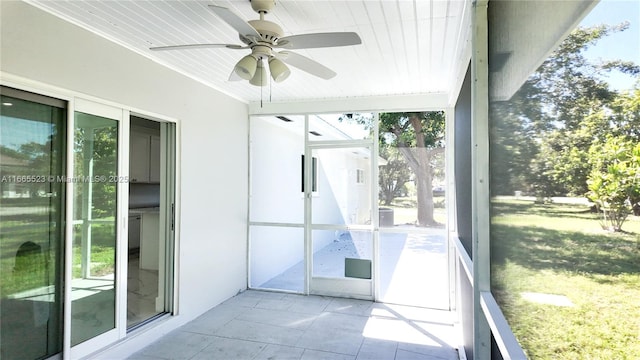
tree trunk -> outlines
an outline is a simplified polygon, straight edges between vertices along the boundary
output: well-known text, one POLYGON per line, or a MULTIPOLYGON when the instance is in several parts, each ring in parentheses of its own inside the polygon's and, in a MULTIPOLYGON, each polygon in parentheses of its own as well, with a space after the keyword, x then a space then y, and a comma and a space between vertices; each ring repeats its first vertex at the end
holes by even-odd
POLYGON ((385 189, 384 200, 384 205, 387 206, 391 205, 392 202, 394 198, 393 190, 385 189))
POLYGON ((422 166, 417 170, 416 177, 416 184, 418 201, 417 202, 417 210, 418 226, 433 226, 437 224, 434 218, 434 208, 432 188, 432 176, 430 167, 427 161, 427 166, 422 166))
MULTIPOLYGON (((404 157, 415 176, 416 187, 417 191, 417 225, 422 227, 439 225, 434 218, 434 207, 432 187, 433 173, 431 166, 431 160, 433 155, 444 151, 444 148, 427 148, 423 131, 423 126, 422 121, 418 115, 409 117, 409 124, 414 130, 416 138, 414 147, 400 140, 398 142, 398 149, 404 157)), ((402 139, 402 133, 407 129, 401 126, 397 126, 390 129, 399 139, 402 139)))
POLYGON ((433 170, 430 163, 432 154, 440 149, 428 149, 424 146, 425 142, 421 121, 418 117, 410 118, 412 127, 414 128, 416 135, 416 147, 399 147, 398 149, 404 156, 409 166, 415 174, 415 178, 417 194, 417 225, 422 227, 438 225, 434 218, 434 211, 432 187, 433 170))

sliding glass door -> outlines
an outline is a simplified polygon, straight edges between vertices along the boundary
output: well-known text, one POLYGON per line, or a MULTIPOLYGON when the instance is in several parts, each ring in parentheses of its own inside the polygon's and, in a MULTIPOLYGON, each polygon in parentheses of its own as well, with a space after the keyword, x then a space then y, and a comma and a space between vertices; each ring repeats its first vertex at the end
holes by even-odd
POLYGON ((116 302, 116 258, 117 230, 118 126, 118 120, 77 111, 75 115, 74 140, 73 195, 74 209, 73 218, 71 316, 71 347, 116 328, 115 306, 116 302))
POLYGON ((130 193, 128 165, 129 152, 129 110, 72 97, 66 101, 2 86, 0 90, 0 327, 0 359, 43 359, 64 354, 65 358, 82 358, 127 336, 127 327, 141 326, 173 309, 173 285, 176 142, 175 124, 166 122, 154 124, 155 133, 148 137, 152 156, 146 163, 148 179, 135 185, 145 186, 141 191, 130 193), (144 270, 152 275, 152 281, 146 284, 153 292, 140 293, 141 277, 131 272, 127 232, 128 204, 146 204, 145 231, 138 229, 142 238, 139 251, 149 264, 135 263, 135 270, 144 270), (133 320, 129 313, 127 288, 129 282, 131 293, 150 302, 142 321, 133 320))
POLYGON ((54 99, 2 87, 0 105, 0 271, 2 278, 0 285, 0 359, 30 359, 45 358, 61 352, 63 343, 62 325, 63 319, 63 262, 65 198, 64 182, 56 181, 64 175, 65 163, 65 102, 54 99))

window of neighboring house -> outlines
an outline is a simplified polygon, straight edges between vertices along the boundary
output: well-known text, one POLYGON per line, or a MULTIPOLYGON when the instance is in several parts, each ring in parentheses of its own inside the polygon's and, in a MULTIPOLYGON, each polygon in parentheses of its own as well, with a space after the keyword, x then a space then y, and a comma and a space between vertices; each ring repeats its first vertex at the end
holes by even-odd
POLYGON ((365 182, 365 174, 363 169, 356 169, 356 184, 364 184, 365 182))

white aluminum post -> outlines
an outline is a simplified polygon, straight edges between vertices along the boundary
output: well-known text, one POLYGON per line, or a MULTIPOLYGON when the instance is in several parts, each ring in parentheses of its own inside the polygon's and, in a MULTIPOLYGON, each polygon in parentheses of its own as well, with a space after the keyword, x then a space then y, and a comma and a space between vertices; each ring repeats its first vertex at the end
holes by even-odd
POLYGON ((491 359, 491 335, 490 328, 481 308, 481 292, 490 291, 489 217, 489 162, 488 119, 488 37, 487 6, 488 0, 477 0, 473 2, 472 29, 472 60, 471 64, 472 86, 472 117, 471 121, 472 151, 472 251, 474 284, 473 288, 474 320, 474 340, 473 351, 475 359, 491 359))
POLYGON ((303 179, 304 185, 304 244, 305 254, 304 259, 305 269, 304 294, 309 295, 310 289, 313 265, 312 263, 313 257, 312 230, 311 231, 312 212, 312 185, 313 175, 311 174, 312 168, 312 152, 309 146, 309 141, 308 137, 309 131, 309 115, 306 113, 304 120, 304 145, 305 161, 303 165, 305 176, 303 179))
POLYGON ((372 293, 374 301, 378 301, 380 288, 379 283, 380 276, 379 257, 379 203, 378 199, 379 189, 379 120, 379 112, 373 112, 373 129, 371 165, 371 184, 370 188, 371 192, 372 208, 372 219, 371 223, 373 226, 372 272, 372 293))
POLYGON ((446 183, 445 203, 447 216, 446 225, 446 237, 448 256, 448 272, 449 294, 449 307, 452 311, 456 309, 456 262, 457 260, 455 243, 453 241, 454 237, 453 234, 457 233, 456 219, 455 186, 455 109, 452 107, 445 110, 445 185, 446 183))
MULTIPOLYGON (((65 190, 65 237, 64 252, 63 313, 63 337, 62 358, 65 360, 70 360, 71 338, 71 307, 72 291, 71 287, 72 279, 73 241, 73 224, 74 206, 73 183, 68 181, 64 184, 65 190)), ((65 168, 66 179, 72 179, 74 172, 74 165, 75 159, 74 152, 75 104, 72 98, 68 104, 66 123, 66 170, 65 168)))

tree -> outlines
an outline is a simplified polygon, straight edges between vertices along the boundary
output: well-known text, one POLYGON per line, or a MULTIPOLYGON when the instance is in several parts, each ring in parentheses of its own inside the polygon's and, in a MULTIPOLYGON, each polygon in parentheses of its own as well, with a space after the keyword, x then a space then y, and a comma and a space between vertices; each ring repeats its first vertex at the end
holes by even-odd
POLYGON ((608 138, 604 144, 594 144, 590 149, 590 162, 593 167, 588 179, 589 197, 603 213, 602 224, 603 228, 613 231, 619 231, 630 213, 633 207, 637 206, 640 200, 640 143, 619 136, 608 138))
POLYGON ((546 174, 557 184, 562 184, 566 193, 583 196, 588 190, 587 181, 590 171, 587 160, 589 149, 592 143, 604 140, 611 127, 609 114, 618 95, 616 91, 612 90, 602 74, 615 69, 636 76, 640 71, 637 65, 617 60, 594 63, 588 61, 584 54, 586 49, 594 45, 605 36, 628 29, 630 23, 624 23, 617 25, 602 25, 585 28, 578 28, 572 32, 540 67, 532 80, 540 93, 546 110, 541 118, 547 131, 543 141, 552 151, 538 153, 538 157, 542 157, 552 165, 546 174))
POLYGON ((605 25, 575 29, 525 83, 507 103, 492 103, 492 190, 511 191, 517 186, 542 197, 564 194, 584 195, 588 191, 587 180, 591 170, 588 160, 590 146, 595 142, 602 142, 613 131, 629 134, 640 132, 640 101, 635 103, 631 99, 638 97, 632 94, 619 94, 610 88, 603 74, 615 70, 637 77, 640 73, 640 67, 634 63, 615 60, 592 63, 584 55, 585 50, 597 43, 600 39, 613 33, 626 30, 630 24, 624 23, 615 26, 605 25))
POLYGON ((417 226, 433 226, 438 225, 434 218, 434 207, 432 187, 433 186, 434 170, 432 163, 436 154, 444 152, 444 139, 445 117, 443 110, 434 112, 415 112, 381 113, 379 117, 380 141, 397 148, 404 158, 415 176, 417 195, 417 226))
MULTIPOLYGON (((525 91, 526 84, 510 102, 492 102, 490 110, 491 114, 490 121, 491 142, 490 155, 492 164, 491 173, 491 188, 492 195, 513 195, 515 191, 523 191, 527 193, 537 193, 541 190, 534 188, 531 184, 542 184, 546 182, 531 177, 532 159, 535 159, 539 150, 539 144, 535 141, 537 130, 530 119, 536 119, 540 117, 539 113, 542 107, 534 92, 525 91)), ((544 173, 541 171, 534 171, 539 176, 544 173)), ((544 163, 534 165, 538 167, 546 165, 544 163)), ((528 85, 529 90, 533 89, 528 85)))
POLYGON ((411 173, 403 156, 397 149, 385 143, 381 143, 379 155, 385 159, 387 164, 379 166, 379 186, 380 184, 379 198, 383 201, 384 205, 390 205, 395 198, 403 196, 406 191, 406 185, 411 179, 411 173))
MULTIPOLYGON (((444 152, 445 118, 444 111, 431 111, 427 112, 413 112, 379 113, 379 140, 381 148, 386 147, 392 147, 401 153, 412 172, 416 183, 417 199, 417 226, 435 226, 439 225, 434 218, 434 207, 432 187, 435 173, 434 162, 438 160, 435 156, 444 152)), ((355 121, 370 128, 372 124, 372 117, 362 114, 347 114, 341 117, 341 121, 355 121)))

